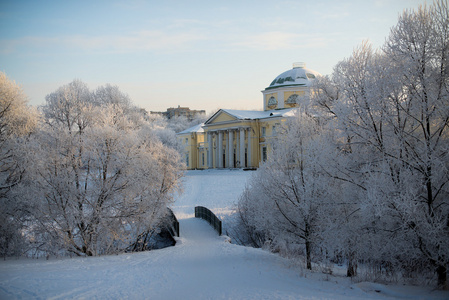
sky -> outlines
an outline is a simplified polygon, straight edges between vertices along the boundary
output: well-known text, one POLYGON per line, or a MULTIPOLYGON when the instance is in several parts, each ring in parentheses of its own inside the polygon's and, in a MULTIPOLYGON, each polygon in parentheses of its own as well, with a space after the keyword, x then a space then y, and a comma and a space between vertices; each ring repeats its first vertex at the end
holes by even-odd
POLYGON ((0 0, 0 70, 22 87, 29 99, 29 104, 36 106, 45 104, 45 96, 76 79, 83 81, 93 90, 105 84, 117 85, 121 91, 129 95, 134 104, 149 111, 164 111, 168 108, 180 106, 206 110, 207 114, 219 108, 263 110, 262 92, 276 76, 292 68, 293 62, 306 62, 306 67, 328 76, 338 62, 350 56, 354 48, 368 40, 376 49, 381 47, 404 9, 416 9, 427 0, 307 0, 281 0, 177 1, 173 0, 155 1, 136 0, 112 1, 50 1, 0 0))

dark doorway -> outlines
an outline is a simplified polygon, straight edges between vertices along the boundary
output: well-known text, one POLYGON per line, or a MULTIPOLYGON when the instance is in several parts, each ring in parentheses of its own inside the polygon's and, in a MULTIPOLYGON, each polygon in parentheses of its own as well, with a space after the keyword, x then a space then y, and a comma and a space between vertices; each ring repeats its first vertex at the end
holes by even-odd
POLYGON ((222 165, 224 169, 226 166, 226 158, 225 151, 223 151, 222 160, 222 165))
POLYGON ((248 157, 247 148, 245 148, 245 154, 244 163, 244 167, 248 167, 248 157))

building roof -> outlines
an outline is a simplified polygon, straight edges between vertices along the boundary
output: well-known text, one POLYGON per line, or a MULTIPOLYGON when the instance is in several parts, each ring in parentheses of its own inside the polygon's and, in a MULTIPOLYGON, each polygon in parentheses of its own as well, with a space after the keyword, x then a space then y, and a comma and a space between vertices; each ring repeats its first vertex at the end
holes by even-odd
POLYGON ((294 114, 297 110, 297 108, 290 108, 286 109, 279 109, 264 111, 255 111, 239 110, 223 109, 221 110, 241 120, 248 120, 261 119, 273 117, 282 117, 293 116, 294 114))
POLYGON ((220 114, 224 113, 230 116, 235 118, 237 120, 254 120, 271 118, 280 117, 290 117, 295 115, 300 108, 295 107, 293 108, 281 109, 277 109, 265 111, 240 110, 225 109, 221 109, 205 122, 205 126, 210 125, 213 120, 217 118, 220 114))
POLYGON ((201 124, 196 125, 185 130, 181 132, 177 133, 177 135, 191 133, 200 133, 204 132, 203 125, 204 127, 204 123, 199 123, 201 124))
POLYGON ((267 90, 279 87, 288 86, 310 86, 311 82, 318 76, 321 76, 321 74, 313 70, 309 69, 305 67, 305 63, 293 63, 293 69, 284 72, 277 76, 266 89, 267 90))

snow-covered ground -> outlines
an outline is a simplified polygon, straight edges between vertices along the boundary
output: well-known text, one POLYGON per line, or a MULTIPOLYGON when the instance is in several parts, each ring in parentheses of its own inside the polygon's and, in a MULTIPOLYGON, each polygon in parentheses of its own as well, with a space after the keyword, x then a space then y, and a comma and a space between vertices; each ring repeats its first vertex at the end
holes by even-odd
POLYGON ((352 283, 348 278, 327 276, 317 273, 307 272, 288 260, 262 250, 230 244, 225 236, 219 237, 205 221, 193 218, 193 206, 203 205, 220 214, 228 214, 243 188, 250 172, 222 170, 223 171, 188 171, 185 181, 184 193, 178 197, 173 209, 180 222, 180 237, 176 246, 148 252, 89 258, 71 258, 43 260, 15 259, 0 262, 0 299, 57 299, 66 298, 89 299, 396 299, 449 299, 449 293, 428 288, 403 286, 388 286, 370 283, 352 283))
POLYGON ((228 215, 233 209, 238 200, 240 195, 245 187, 247 181, 253 172, 251 171, 245 171, 237 170, 218 170, 188 171, 183 181, 184 188, 182 193, 177 198, 173 210, 178 219, 194 216, 194 206, 204 206, 208 208, 218 215, 228 215))

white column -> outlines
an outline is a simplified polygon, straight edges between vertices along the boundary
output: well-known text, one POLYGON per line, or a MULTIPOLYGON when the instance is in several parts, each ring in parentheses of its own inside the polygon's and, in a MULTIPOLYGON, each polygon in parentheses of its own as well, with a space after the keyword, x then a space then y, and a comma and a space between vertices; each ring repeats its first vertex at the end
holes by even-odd
POLYGON ((218 166, 219 168, 223 168, 224 167, 223 164, 223 132, 221 131, 219 131, 218 138, 218 166))
POLYGON ((229 168, 233 168, 234 166, 233 153, 234 155, 233 140, 233 132, 231 129, 229 132, 229 144, 228 148, 229 152, 229 161, 228 159, 229 164, 229 168))
POLYGON ((251 159, 251 130, 253 129, 249 128, 247 134, 247 153, 248 167, 252 166, 251 159))
POLYGON ((209 168, 213 168, 213 148, 212 135, 209 131, 207 135, 208 143, 208 166, 209 168))
POLYGON ((219 146, 218 148, 219 141, 217 141, 218 137, 218 135, 219 134, 215 133, 216 142, 215 143, 216 148, 214 154, 215 161, 214 166, 216 168, 220 167, 219 166, 219 146))
POLYGON ((224 168, 228 166, 229 156, 228 157, 229 151, 229 130, 226 130, 226 136, 225 138, 226 142, 226 146, 224 150, 225 150, 225 157, 224 166, 223 166, 224 168))
POLYGON ((235 160, 234 164, 238 167, 239 157, 239 145, 240 147, 239 138, 239 132, 238 130, 234 132, 235 147, 234 148, 235 156, 235 160))
POLYGON ((245 129, 241 128, 240 131, 240 167, 245 167, 245 129))

